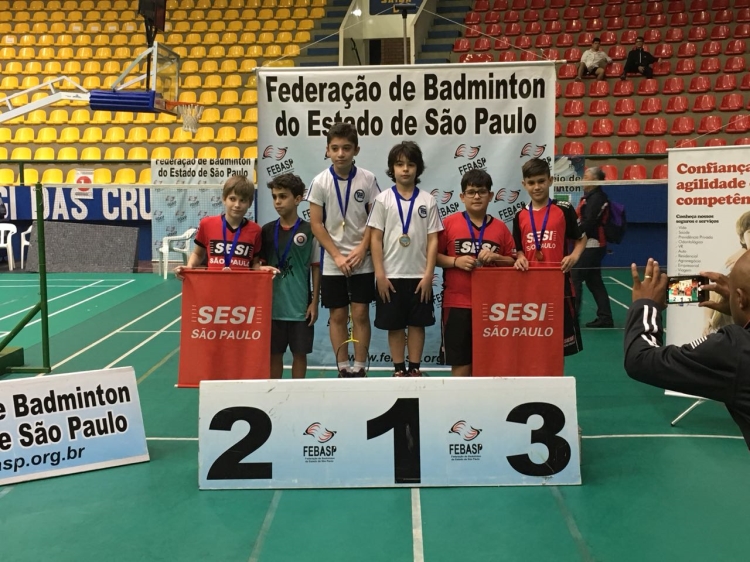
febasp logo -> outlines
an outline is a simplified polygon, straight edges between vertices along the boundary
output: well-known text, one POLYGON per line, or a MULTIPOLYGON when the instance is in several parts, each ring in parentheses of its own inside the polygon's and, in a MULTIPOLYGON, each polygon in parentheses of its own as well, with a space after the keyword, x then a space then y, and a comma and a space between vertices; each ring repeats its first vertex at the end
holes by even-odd
POLYGON ((467 159, 472 160, 478 155, 481 148, 481 146, 474 147, 468 146, 465 144, 460 144, 456 149, 454 155, 454 159, 462 157, 467 159))
POLYGON ((506 195, 508 191, 504 188, 500 188, 497 192, 494 199, 497 202, 505 201, 510 204, 514 203, 520 195, 520 190, 511 190, 509 195, 506 200, 506 195))
POLYGON ((474 442, 483 430, 473 427, 464 420, 459 420, 453 424, 449 431, 449 434, 454 434, 460 437, 465 443, 449 443, 449 453, 452 460, 480 460, 483 447, 482 443, 474 442))
POLYGON ((526 143, 521 150, 520 157, 532 157, 537 158, 541 157, 544 153, 546 149, 546 145, 534 145, 531 143, 526 143))
POLYGON ((254 325, 262 323, 263 307, 257 306, 203 306, 193 305, 191 309, 190 322, 195 325, 191 333, 191 339, 218 340, 261 340, 261 330, 254 329, 254 325))
POLYGON ((468 171, 475 169, 486 169, 486 159, 482 157, 478 158, 481 146, 472 147, 472 146, 464 144, 460 144, 456 149, 454 153, 454 159, 463 158, 467 159, 469 162, 458 166, 458 171, 461 176, 468 171))
POLYGON ((441 204, 447 204, 452 198, 454 194, 454 191, 444 191, 442 195, 440 200, 441 204))
MULTIPOLYGON (((303 448, 303 456, 306 462, 310 463, 325 462, 333 462, 337 448, 335 445, 305 445, 303 448)), ((322 444, 330 442, 338 432, 327 429, 319 422, 312 422, 303 433, 303 436, 309 436, 314 438, 317 442, 322 444)))
POLYGON ((278 163, 271 163, 266 166, 266 172, 272 177, 285 173, 292 173, 294 170, 292 158, 286 158, 288 150, 288 147, 276 147, 273 145, 269 145, 263 150, 262 160, 270 159, 274 160, 278 163))

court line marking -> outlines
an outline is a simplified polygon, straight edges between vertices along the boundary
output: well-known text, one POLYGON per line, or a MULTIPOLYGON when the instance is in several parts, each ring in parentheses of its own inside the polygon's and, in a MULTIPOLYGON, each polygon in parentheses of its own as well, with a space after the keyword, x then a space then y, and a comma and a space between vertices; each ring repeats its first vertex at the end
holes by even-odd
MULTIPOLYGON (((97 281, 90 284, 76 289, 55 297, 48 299, 48 303, 58 299, 69 295, 77 292, 83 289, 92 287, 101 281, 97 281)), ((35 307, 31 306, 21 310, 5 316, 0 317, 0 321, 4 320, 30 310, 35 307)), ((2 287, 6 289, 6 286, 2 287)))
MULTIPOLYGON (((145 331, 137 330, 123 330, 118 333, 137 334, 150 334, 157 333, 157 331, 149 331, 143 330, 145 331)), ((179 330, 166 330, 164 331, 159 332, 161 333, 181 333, 181 331, 179 330)))
POLYGON ((145 373, 137 379, 136 383, 139 384, 164 364, 179 351, 180 347, 179 346, 168 354, 157 363, 153 366, 145 373))
MULTIPOLYGON (((59 278, 52 276, 55 274, 48 274, 48 279, 56 281, 79 281, 90 282, 94 280, 90 278, 86 279, 82 278, 73 278, 59 277, 59 278)), ((31 279, 20 279, 22 278, 0 280, 0 285, 3 281, 6 282, 18 282, 39 283, 38 275, 31 279)), ((98 279, 98 281, 114 281, 116 282, 125 281, 129 280, 127 278, 117 279, 108 278, 106 279, 98 279)))
POLYGON ((616 277, 608 276, 606 277, 611 280, 615 283, 620 285, 626 288, 627 289, 632 290, 632 287, 615 278, 616 277))
POLYGON ((262 548, 271 526, 281 498, 282 492, 281 490, 276 490, 267 511, 261 528, 256 539, 248 562, 256 562, 260 559, 260 555, 262 548))
MULTIPOLYGON (((85 286, 77 285, 54 285, 48 284, 46 288, 77 288, 81 289, 89 287, 90 285, 85 286)), ((36 285, 8 285, 0 284, 0 288, 36 288, 36 285)), ((98 287, 108 288, 114 285, 98 285, 98 287)), ((6 303, 0 303, 1 305, 6 303)), ((13 302, 12 300, 8 302, 13 302)))
POLYGON ((420 488, 411 488, 411 495, 412 517, 413 555, 413 557, 415 562, 424 562, 424 555, 423 532, 421 508, 420 488))
MULTIPOLYGON (((135 319, 114 330, 93 343, 78 351, 63 360, 52 366, 53 371, 59 367, 82 354, 108 339, 123 329, 137 322, 176 299, 181 297, 181 294, 177 294, 156 307, 152 309, 135 319)), ((41 373, 35 376, 45 376, 45 373, 41 373)))
POLYGON ((577 525, 575 518, 568 508, 560 491, 557 486, 549 486, 548 488, 552 494, 562 515, 571 536, 576 544, 582 561, 587 562, 593 562, 595 559, 592 554, 586 541, 582 535, 577 525))
POLYGON ((0 499, 1 499, 8 494, 14 489, 14 486, 7 486, 0 489, 0 499))
POLYGON ((118 358, 103 368, 108 370, 118 363, 123 359, 127 357, 161 334, 167 329, 182 319, 180 315, 177 318, 168 324, 163 328, 150 336, 118 358))

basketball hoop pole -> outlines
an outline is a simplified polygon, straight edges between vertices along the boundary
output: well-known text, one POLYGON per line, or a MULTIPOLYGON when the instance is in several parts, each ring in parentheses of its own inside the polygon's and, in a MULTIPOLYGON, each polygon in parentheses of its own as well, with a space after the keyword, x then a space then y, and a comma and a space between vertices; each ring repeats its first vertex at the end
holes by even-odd
POLYGON ((407 22, 407 15, 411 10, 416 12, 417 6, 412 3, 403 3, 394 5, 394 10, 398 11, 402 14, 403 28, 403 54, 404 52, 403 64, 411 64, 410 58, 408 55, 408 45, 407 22))

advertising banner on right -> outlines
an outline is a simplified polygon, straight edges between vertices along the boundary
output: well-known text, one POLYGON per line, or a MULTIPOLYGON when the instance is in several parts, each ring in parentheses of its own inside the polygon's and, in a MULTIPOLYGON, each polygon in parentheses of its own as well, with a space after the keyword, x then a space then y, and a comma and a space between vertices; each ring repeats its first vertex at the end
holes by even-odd
MULTIPOLYGON (((693 276, 702 271, 712 271, 728 274, 737 260, 747 249, 750 239, 750 161, 746 161, 749 152, 745 146, 669 149, 668 156, 668 256, 667 273, 671 276, 693 276)), ((730 317, 699 307, 697 303, 669 304, 667 311, 667 343, 681 345, 712 333, 732 322, 730 317)), ((678 292, 673 300, 695 300, 680 297, 681 286, 677 283, 673 290, 678 292)), ((711 299, 720 298, 712 294, 711 299)))

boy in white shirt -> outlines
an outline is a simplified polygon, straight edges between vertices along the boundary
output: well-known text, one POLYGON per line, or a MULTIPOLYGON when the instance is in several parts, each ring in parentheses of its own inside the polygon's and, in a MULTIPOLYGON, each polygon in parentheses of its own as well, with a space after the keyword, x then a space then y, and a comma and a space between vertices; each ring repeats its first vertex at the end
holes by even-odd
POLYGON ((432 289, 432 283, 438 248, 438 233, 443 229, 435 199, 428 191, 419 190, 416 185, 425 168, 421 150, 415 142, 405 141, 393 147, 388 156, 388 175, 396 184, 376 197, 368 223, 371 234, 371 248, 377 288, 375 327, 388 331, 388 339, 396 377, 421 377, 420 364, 425 338, 425 327, 435 323, 432 289), (409 367, 405 363, 405 342, 408 349, 409 367))
POLYGON ((367 227, 367 218, 373 203, 380 191, 374 174, 354 165, 354 158, 359 152, 357 130, 349 123, 336 123, 327 132, 327 155, 333 164, 314 178, 309 188, 307 198, 310 204, 310 223, 313 234, 325 251, 321 272, 321 304, 329 310, 331 343, 337 355, 339 378, 364 377, 371 334, 369 306, 375 297, 373 265, 369 254, 370 238, 367 227), (361 345, 354 344, 354 366, 350 369, 347 346, 342 345, 349 337, 347 325, 350 305, 354 336, 361 345))

